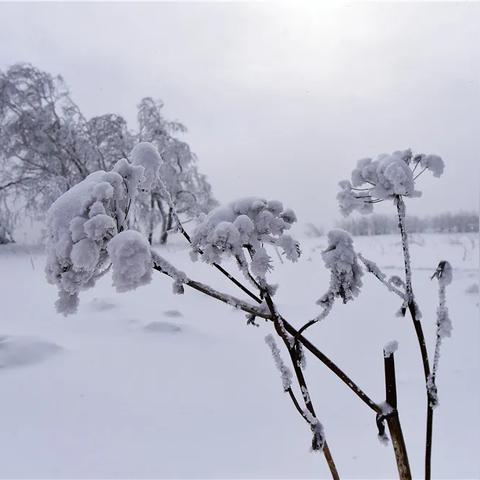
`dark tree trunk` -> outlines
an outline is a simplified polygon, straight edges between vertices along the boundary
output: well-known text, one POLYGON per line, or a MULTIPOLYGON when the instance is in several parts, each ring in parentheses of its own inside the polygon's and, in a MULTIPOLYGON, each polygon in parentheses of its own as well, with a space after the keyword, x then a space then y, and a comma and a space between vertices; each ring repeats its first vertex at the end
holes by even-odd
POLYGON ((173 216, 172 209, 170 208, 167 215, 166 221, 163 222, 162 227, 162 233, 160 239, 160 244, 166 244, 168 237, 169 230, 171 229, 172 225, 173 216))

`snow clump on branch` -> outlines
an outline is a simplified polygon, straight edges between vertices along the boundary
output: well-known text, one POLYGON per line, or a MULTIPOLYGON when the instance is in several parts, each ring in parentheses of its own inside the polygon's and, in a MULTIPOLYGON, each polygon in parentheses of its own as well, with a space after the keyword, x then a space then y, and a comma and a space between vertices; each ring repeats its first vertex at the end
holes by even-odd
POLYGON ((233 256, 244 271, 248 263, 244 251, 245 247, 251 256, 251 268, 254 275, 261 278, 272 268, 271 259, 264 247, 265 243, 280 247, 287 258, 292 261, 297 261, 300 255, 300 250, 298 242, 284 232, 289 229, 296 220, 295 214, 292 210, 284 208, 281 202, 273 200, 269 201, 259 198, 253 197, 237 200, 227 205, 213 209, 196 228, 192 236, 192 242, 195 258, 198 253, 202 253, 202 259, 208 263, 221 262, 223 256, 233 256))
POLYGON ((150 283, 152 272, 152 256, 150 246, 145 236, 135 230, 122 231, 117 235, 108 243, 107 250, 112 263, 113 273, 113 284, 118 292, 123 292, 135 289, 140 286, 150 283))
POLYGON ((337 195, 341 212, 346 216, 356 210, 362 213, 371 213, 374 204, 387 199, 393 199, 398 196, 415 197, 421 196, 421 192, 415 189, 415 181, 424 171, 429 170, 436 177, 440 177, 444 169, 444 163, 440 156, 420 154, 413 155, 410 149, 402 151, 397 151, 391 154, 380 154, 375 161, 368 157, 357 161, 357 166, 352 172, 350 181, 344 180, 339 183, 341 190, 337 195), (421 170, 415 175, 418 166, 421 170))
POLYGON ((324 306, 325 309, 329 310, 333 303, 335 297, 341 298, 344 304, 353 299, 359 294, 362 283, 361 279, 363 272, 358 262, 357 255, 354 250, 352 237, 346 232, 340 229, 336 229, 328 232, 328 247, 322 254, 325 265, 331 272, 330 286, 328 291, 317 303, 324 306))
MULTIPOLYGON (((117 234, 125 229, 127 217, 132 203, 145 180, 145 168, 141 165, 132 165, 125 159, 120 159, 110 172, 100 171, 93 173, 59 197, 52 205, 47 214, 47 237, 46 246, 47 252, 46 275, 49 283, 57 285, 59 292, 59 297, 56 303, 57 310, 65 315, 76 312, 79 291, 92 287, 97 279, 109 269, 109 257, 106 246, 117 234)), ((128 282, 120 282, 118 270, 114 275, 115 282, 126 289, 128 282)), ((147 279, 145 272, 137 278, 141 282, 147 279)), ((145 265, 146 255, 144 251, 142 261, 145 265)), ((118 253, 118 249, 112 248, 112 252, 118 253)), ((139 249, 135 252, 139 256, 139 249)), ((132 276, 130 284, 134 281, 132 276)))

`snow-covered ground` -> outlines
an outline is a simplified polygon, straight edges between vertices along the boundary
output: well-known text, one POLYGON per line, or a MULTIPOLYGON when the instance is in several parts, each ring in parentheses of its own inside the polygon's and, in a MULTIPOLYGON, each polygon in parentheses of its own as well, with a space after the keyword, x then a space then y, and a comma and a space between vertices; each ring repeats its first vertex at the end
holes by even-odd
MULTIPOLYGON (((309 452, 310 433, 282 390, 282 383, 264 339, 272 326, 260 321, 260 327, 247 326, 244 315, 187 288, 184 296, 172 295, 171 280, 155 272, 153 283, 131 293, 116 294, 107 275, 94 289, 82 293, 78 314, 65 318, 54 312, 56 289, 44 281, 44 254, 22 246, 0 247, 0 381, 0 476, 4 478, 33 477, 37 478, 268 477, 329 477, 323 456, 309 452)), ((454 282, 446 290, 454 334, 443 343, 438 380, 440 404, 434 418, 433 478, 479 478, 479 353, 478 236, 458 234, 412 236, 413 281, 430 350, 433 355, 437 283, 429 280, 439 260, 448 259, 454 267, 454 282)), ((359 299, 346 305, 337 303, 329 317, 306 334, 376 401, 384 401, 382 346, 393 339, 400 342, 396 357, 400 417, 403 424, 412 467, 417 478, 423 475, 425 400, 420 356, 410 318, 395 318, 400 301, 367 273, 359 299)), ((318 413, 342 478, 394 478, 396 474, 393 452, 378 442, 374 414, 314 358, 308 355, 306 375, 318 413)), ((299 326, 320 312, 314 302, 327 290, 329 277, 320 256, 327 239, 301 239, 303 254, 298 264, 277 264, 272 280, 280 285, 276 298, 280 310, 292 324, 299 326)), ((355 237, 355 248, 391 274, 401 274, 402 258, 398 237, 355 237)), ((180 237, 161 251, 164 256, 193 277, 227 292, 242 295, 217 272, 203 263, 192 263, 180 237)))

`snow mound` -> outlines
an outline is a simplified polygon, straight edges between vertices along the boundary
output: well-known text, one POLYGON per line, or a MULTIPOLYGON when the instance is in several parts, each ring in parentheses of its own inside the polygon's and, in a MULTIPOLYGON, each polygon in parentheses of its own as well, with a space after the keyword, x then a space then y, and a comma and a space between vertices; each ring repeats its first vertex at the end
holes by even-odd
POLYGON ((480 290, 479 291, 479 287, 478 283, 474 283, 467 287, 468 288, 464 291, 468 294, 478 294, 480 290))
POLYGON ((145 332, 152 333, 178 333, 182 331, 181 327, 172 323, 163 321, 153 321, 145 326, 143 329, 145 332))
POLYGON ((183 317, 183 315, 180 311, 176 310, 167 310, 163 312, 163 315, 167 317, 174 318, 183 317))
POLYGON ((0 337, 0 368, 7 368, 37 364, 62 351, 62 347, 58 346, 57 344, 34 337, 26 336, 13 336, 5 335, 0 337))
POLYGON ((117 307, 116 303, 111 302, 106 299, 99 298, 95 297, 90 303, 90 305, 91 309, 99 312, 111 310, 117 307))

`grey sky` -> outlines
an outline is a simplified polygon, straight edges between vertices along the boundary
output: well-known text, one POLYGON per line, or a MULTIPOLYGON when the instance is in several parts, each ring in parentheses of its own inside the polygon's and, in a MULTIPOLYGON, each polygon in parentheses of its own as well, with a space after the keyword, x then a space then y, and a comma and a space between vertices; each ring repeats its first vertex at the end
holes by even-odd
POLYGON ((190 129, 187 138, 220 201, 253 194, 280 199, 297 211, 300 220, 324 223, 338 216, 335 198, 338 181, 348 176, 358 158, 410 147, 416 151, 441 154, 447 163, 446 174, 439 180, 424 176, 421 186, 425 199, 409 201, 409 212, 423 214, 449 209, 477 209, 479 172, 477 155, 480 78, 478 28, 480 24, 480 3, 322 4, 280 3, 109 3, 0 3, 0 69, 19 61, 28 61, 47 71, 63 75, 80 107, 88 115, 112 112, 123 114, 134 127, 136 103, 145 95, 163 99, 166 116, 180 120, 190 129))

